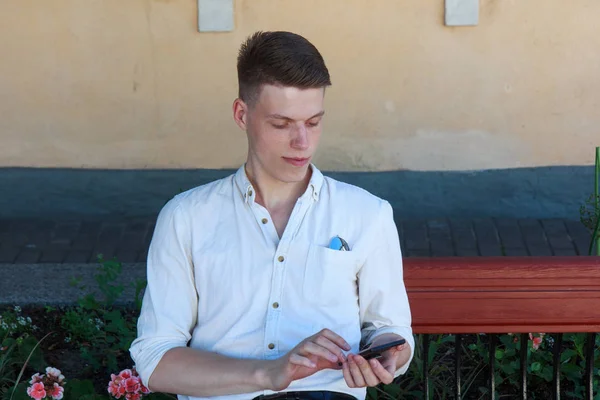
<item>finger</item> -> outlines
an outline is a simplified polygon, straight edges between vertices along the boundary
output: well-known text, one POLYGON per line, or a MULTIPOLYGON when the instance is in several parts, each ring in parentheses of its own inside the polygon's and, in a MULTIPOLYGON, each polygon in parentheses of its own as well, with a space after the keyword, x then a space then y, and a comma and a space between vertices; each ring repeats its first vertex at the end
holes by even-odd
POLYGON ((393 349, 394 354, 396 352, 398 352, 403 351, 406 347, 408 345, 404 344, 402 344, 397 346, 393 349))
POLYGON ((329 350, 329 351, 337 356, 337 360, 341 362, 344 362, 346 358, 341 348, 331 340, 324 336, 319 336, 313 341, 317 344, 329 350))
POLYGON ((356 386, 354 387, 365 387, 366 383, 360 368, 357 363, 355 359, 355 356, 349 356, 348 359, 348 364, 350 373, 354 382, 356 386))
POLYGON ((331 362, 338 362, 338 355, 330 351, 326 348, 308 340, 302 347, 302 352, 320 357, 331 362))
POLYGON ((296 353, 292 353, 289 359, 291 364, 302 366, 309 368, 315 368, 316 364, 311 361, 311 360, 296 353))
POLYGON ((370 362, 371 369, 379 381, 385 384, 389 384, 392 383, 394 377, 392 373, 387 369, 376 359, 372 359, 368 361, 370 362))
POLYGON ((376 375, 372 369, 370 363, 361 356, 354 356, 355 361, 359 368, 366 384, 366 385, 370 387, 378 385, 380 383, 380 379, 376 375))
POLYGON ((329 329, 324 329, 315 335, 316 336, 324 336, 331 341, 341 348, 347 351, 351 350, 351 346, 339 335, 329 329))
POLYGON ((349 362, 345 362, 344 364, 343 362, 342 370, 344 378, 349 388, 355 388, 357 387, 355 383, 349 368, 349 362))

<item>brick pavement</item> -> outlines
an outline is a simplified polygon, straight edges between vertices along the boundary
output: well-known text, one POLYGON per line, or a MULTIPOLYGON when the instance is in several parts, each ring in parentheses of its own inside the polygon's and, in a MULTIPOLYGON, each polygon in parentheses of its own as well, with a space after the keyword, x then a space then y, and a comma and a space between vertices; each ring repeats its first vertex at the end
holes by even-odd
MULTIPOLYGON (((586 255, 589 244, 590 234, 579 221, 552 219, 543 220, 531 219, 489 219, 468 220, 448 219, 414 220, 397 220, 404 255, 408 257, 431 256, 544 256, 548 255, 563 256, 586 255)), ((156 216, 144 218, 131 218, 119 220, 0 220, 0 263, 9 264, 64 263, 94 263, 99 252, 107 258, 115 256, 122 262, 145 262, 156 216)))

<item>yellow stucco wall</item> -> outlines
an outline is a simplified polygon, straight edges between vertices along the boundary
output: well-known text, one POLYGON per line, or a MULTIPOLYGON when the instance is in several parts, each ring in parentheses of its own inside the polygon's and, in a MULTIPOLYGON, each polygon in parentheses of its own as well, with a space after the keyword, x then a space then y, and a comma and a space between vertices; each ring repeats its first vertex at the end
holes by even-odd
POLYGON ((322 147, 315 160, 321 168, 339 170, 451 170, 592 164, 593 146, 600 144, 600 1, 594 0, 481 0, 479 26, 452 28, 443 25, 443 0, 237 0, 235 4, 235 31, 226 33, 198 33, 195 0, 7 0, 0 2, 0 166, 131 168, 212 168, 237 167, 245 158, 246 141, 231 119, 231 104, 237 92, 235 62, 239 44, 254 30, 290 30, 305 35, 322 51, 335 83, 326 96, 327 113, 322 147))

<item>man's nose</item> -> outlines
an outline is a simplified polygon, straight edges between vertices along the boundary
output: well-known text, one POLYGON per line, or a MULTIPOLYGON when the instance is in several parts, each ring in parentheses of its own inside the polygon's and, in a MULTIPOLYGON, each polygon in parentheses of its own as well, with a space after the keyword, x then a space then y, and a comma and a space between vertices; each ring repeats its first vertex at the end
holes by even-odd
POLYGON ((309 145, 308 140, 308 130, 303 124, 294 130, 294 135, 292 140, 291 145, 294 149, 304 150, 308 149, 309 145))

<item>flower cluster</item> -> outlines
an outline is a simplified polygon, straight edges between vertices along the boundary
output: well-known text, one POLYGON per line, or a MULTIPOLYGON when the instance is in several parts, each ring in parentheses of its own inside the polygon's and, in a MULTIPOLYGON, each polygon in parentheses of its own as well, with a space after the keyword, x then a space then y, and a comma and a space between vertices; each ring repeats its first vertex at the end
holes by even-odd
MULTIPOLYGON (((529 333, 529 338, 532 342, 532 349, 534 350, 538 350, 543 341, 546 334, 544 333, 540 333, 532 334, 534 333, 529 333)), ((513 343, 517 343, 519 339, 519 337, 513 333, 508 333, 508 335, 513 336, 513 343)), ((547 340, 552 342, 550 337, 547 340)))
POLYGON ((60 370, 50 367, 46 367, 46 374, 42 375, 37 373, 32 376, 30 381, 30 385, 27 389, 27 394, 32 398, 36 400, 48 399, 59 400, 63 398, 65 380, 60 370))
POLYGON ((540 346, 543 341, 543 339, 545 335, 545 333, 541 333, 537 334, 539 336, 535 336, 531 333, 529 333, 529 337, 531 341, 532 339, 532 346, 534 350, 540 349, 539 348, 540 346))
POLYGON ((21 307, 17 306, 14 306, 12 311, 9 309, 0 314, 0 330, 5 332, 2 334, 17 335, 23 333, 27 334, 33 330, 37 330, 39 328, 32 324, 32 319, 29 317, 23 316, 21 307))
POLYGON ((144 386, 135 368, 122 370, 118 375, 111 374, 111 380, 108 386, 108 391, 110 395, 117 399, 123 397, 127 400, 140 400, 145 395, 149 394, 150 390, 144 386))

